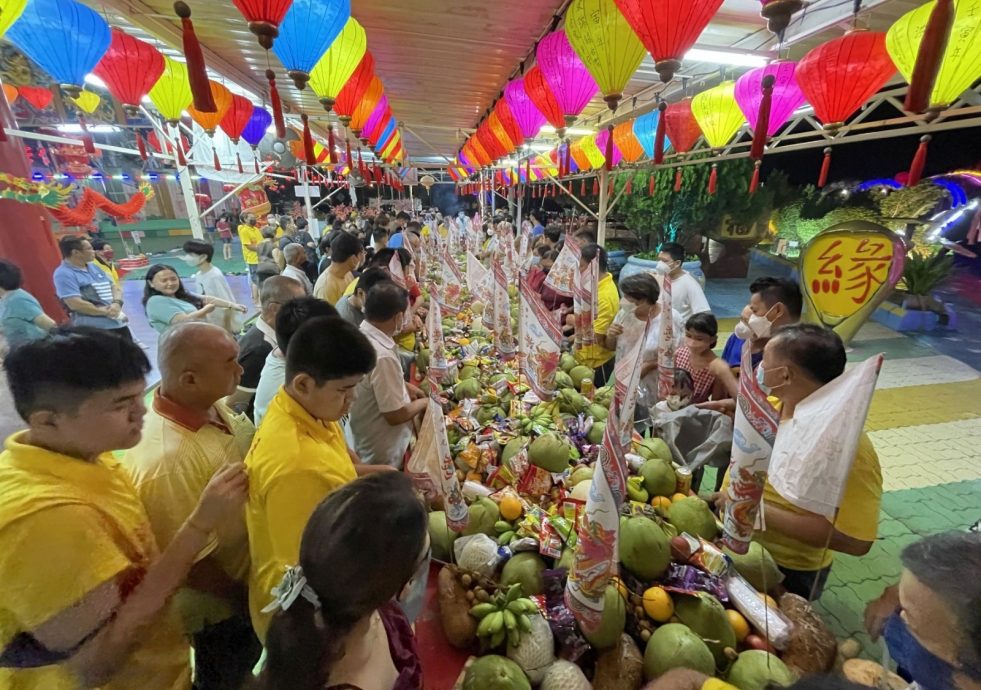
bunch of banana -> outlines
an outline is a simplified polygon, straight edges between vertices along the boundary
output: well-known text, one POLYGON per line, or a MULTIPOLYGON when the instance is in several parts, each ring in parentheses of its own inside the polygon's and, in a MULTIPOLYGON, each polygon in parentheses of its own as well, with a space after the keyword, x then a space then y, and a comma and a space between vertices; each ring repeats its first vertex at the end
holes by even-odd
POLYGON ((550 427, 552 423, 552 417, 547 408, 538 405, 530 411, 528 415, 521 416, 517 418, 521 435, 529 435, 533 432, 538 433, 542 433, 550 427))
POLYGON ((512 584, 506 592, 499 591, 490 601, 478 604, 470 609, 469 614, 479 620, 476 635, 488 644, 488 649, 498 648, 506 639, 511 646, 518 645, 522 633, 530 632, 532 628, 529 615, 538 612, 537 605, 530 599, 522 597, 522 588, 520 584, 512 584))
POLYGON ((644 478, 641 476, 632 476, 628 478, 626 486, 628 496, 631 501, 635 501, 646 504, 649 500, 649 493, 644 486, 644 478))
POLYGON ((516 535, 516 526, 510 522, 502 520, 500 520, 495 523, 494 528, 497 535, 498 535, 497 540, 498 545, 505 546, 515 539, 516 535))

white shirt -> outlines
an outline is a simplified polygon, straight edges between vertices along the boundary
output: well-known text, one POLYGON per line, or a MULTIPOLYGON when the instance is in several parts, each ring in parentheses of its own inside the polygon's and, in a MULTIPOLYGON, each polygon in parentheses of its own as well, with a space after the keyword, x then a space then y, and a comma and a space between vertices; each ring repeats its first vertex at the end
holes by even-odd
MULTIPOLYGON (((206 271, 199 271, 194 277, 197 283, 200 294, 219 299, 235 304, 237 300, 232 292, 222 271, 213 265, 206 271)), ((239 334, 244 322, 244 315, 232 309, 217 308, 205 317, 208 322, 219 326, 233 334, 239 334)))
POLYGON ((290 278, 302 284, 305 290, 307 296, 311 295, 313 289, 313 285, 303 270, 291 265, 286 265, 281 274, 282 275, 290 278))
POLYGON ((412 425, 409 421, 394 427, 385 420, 384 413, 397 411, 411 402, 405 383, 395 341, 366 320, 359 327, 375 348, 377 360, 375 369, 357 385, 355 401, 351 408, 347 431, 356 452, 364 463, 402 468, 404 455, 412 436, 412 425))
POLYGON ((255 427, 258 428, 267 411, 272 400, 280 388, 284 385, 286 372, 285 366, 286 362, 285 357, 278 348, 274 348, 266 358, 255 393, 253 414, 255 427))
POLYGON ((694 314, 711 311, 701 286, 696 279, 687 272, 683 272, 679 277, 672 279, 672 308, 680 314, 684 323, 694 314))
MULTIPOLYGON (((644 348, 642 355, 642 362, 648 362, 657 361, 661 330, 661 320, 664 313, 663 307, 660 313, 653 319, 644 348)), ((679 348, 683 345, 685 332, 684 327, 684 321, 677 310, 672 309, 672 332, 675 349, 679 348)), ((648 390, 656 392, 658 383, 658 372, 655 368, 641 382, 647 386, 648 390)))

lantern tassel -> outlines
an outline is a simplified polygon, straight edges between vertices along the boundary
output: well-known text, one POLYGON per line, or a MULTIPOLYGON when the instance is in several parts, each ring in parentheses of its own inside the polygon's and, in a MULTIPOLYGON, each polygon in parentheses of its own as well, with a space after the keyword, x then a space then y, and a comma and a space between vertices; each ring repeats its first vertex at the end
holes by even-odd
POLYGON ((717 164, 712 164, 711 172, 708 183, 708 194, 713 195, 716 193, 718 180, 717 164))
POLYGON ((181 20, 182 28, 183 51, 185 56, 188 70, 188 78, 193 98, 193 104, 196 110, 206 113, 213 113, 218 110, 214 100, 208 78, 202 48, 196 36, 191 18, 191 9, 185 2, 178 0, 173 6, 175 12, 181 20))
POLYGON ((237 151, 236 154, 238 171, 240 174, 244 174, 244 169, 242 161, 239 153, 237 151))
POLYGON ((309 117, 304 113, 301 117, 303 124, 303 141, 304 153, 307 165, 312 166, 316 164, 316 157, 314 143, 309 125, 309 117))
POLYGON ((652 172, 649 177, 648 190, 649 196, 654 196, 654 192, 656 179, 654 173, 652 172))
POLYGON ((337 163, 337 159, 335 149, 336 142, 335 137, 334 131, 332 126, 330 126, 329 129, 328 143, 329 147, 329 159, 331 164, 333 165, 337 163))
POLYGON ((824 149, 824 156, 819 175, 817 186, 819 189, 824 187, 827 183, 830 170, 832 149, 829 147, 824 149))
POLYGON ((213 166, 215 170, 221 172, 222 168, 220 160, 218 156, 216 149, 213 144, 212 150, 213 148, 213 166))
POLYGON ((759 184, 761 163, 760 161, 756 161, 754 167, 749 187, 749 193, 754 194, 757 190, 759 184))
POLYGON ((585 178, 583 178, 581 182, 580 191, 580 197, 585 197, 587 192, 585 178))
MULTIPOLYGON (((178 127, 174 124, 174 130, 176 135, 173 141, 174 141, 173 147, 176 151, 177 159, 179 167, 187 167, 187 161, 183 150, 182 139, 178 127)), ((170 151, 170 143, 168 140, 168 151, 170 151)))
POLYGON ((599 185, 598 178, 594 176, 593 180, 592 191, 592 195, 594 196, 598 196, 599 192, 599 185))
POLYGON ((8 139, 2 120, 0 120, 0 142, 7 142, 8 139))
POLYGON ((907 184, 910 188, 916 185, 920 182, 925 167, 929 143, 931 139, 931 135, 925 135, 921 137, 919 145, 909 170, 909 174, 907 184))
POLYGON ((79 113, 78 118, 83 133, 82 136, 82 140, 85 152, 90 155, 96 155, 96 150, 93 139, 87 127, 87 124, 83 115, 79 113))
POLYGON ((775 79, 774 75, 768 74, 763 78, 761 86, 762 96, 759 109, 757 122, 754 131, 750 154, 750 158, 758 161, 763 157, 769 126, 773 90, 775 79))
POLYGON ((614 182, 611 178, 607 186, 607 194, 608 198, 613 196, 614 190, 614 182))
POLYGON ((260 174, 260 168, 258 158, 254 156, 254 166, 255 174, 258 175, 260 174))
POLYGON ((613 157, 613 127, 611 124, 608 128, 608 135, 605 150, 605 167, 608 172, 612 169, 613 157))
POLYGON ((628 177, 627 181, 624 188, 624 195, 632 195, 632 177, 628 177))
POLYGON ((919 47, 904 105, 906 110, 913 113, 924 113, 930 107, 930 99, 942 62, 954 20, 955 13, 953 0, 937 0, 925 28, 919 47))
POLYGON ((286 129, 281 100, 275 80, 275 74, 272 69, 267 69, 265 75, 269 84, 269 89, 270 101, 273 112, 274 121, 276 130, 276 137, 279 139, 285 139, 286 135, 286 129))
POLYGON ((664 145, 666 133, 666 122, 665 113, 667 106, 667 102, 661 101, 658 107, 660 113, 655 135, 654 148, 654 162, 657 166, 663 163, 664 153, 664 145))
POLYGON ((136 132, 136 140, 140 156, 142 160, 148 160, 148 154, 145 141, 142 135, 138 132, 136 132))
POLYGON ((682 170, 680 167, 676 169, 674 188, 674 192, 679 193, 682 188, 682 170))
POLYGON ((347 164, 349 168, 353 169, 354 165, 354 161, 351 150, 350 141, 346 139, 346 146, 347 164))

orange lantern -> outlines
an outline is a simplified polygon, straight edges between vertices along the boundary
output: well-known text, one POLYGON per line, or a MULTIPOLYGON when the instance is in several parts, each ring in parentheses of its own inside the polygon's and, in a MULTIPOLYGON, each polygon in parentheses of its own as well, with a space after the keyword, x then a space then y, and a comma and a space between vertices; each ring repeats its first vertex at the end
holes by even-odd
POLYGON ((213 80, 209 80, 210 90, 216 106, 216 112, 203 112, 197 109, 192 105, 187 108, 192 119, 210 135, 213 135, 218 126, 232 104, 232 94, 225 86, 213 80))
POLYGON ((643 146, 634 133, 633 126, 633 121, 626 121, 614 127, 613 133, 614 143, 621 153, 624 159, 629 162, 634 162, 640 159, 644 154, 643 146))
POLYGON ((360 133, 368 119, 376 107, 384 92, 382 82, 375 76, 371 81, 362 98, 352 113, 350 124, 350 128, 355 135, 360 137, 360 133))

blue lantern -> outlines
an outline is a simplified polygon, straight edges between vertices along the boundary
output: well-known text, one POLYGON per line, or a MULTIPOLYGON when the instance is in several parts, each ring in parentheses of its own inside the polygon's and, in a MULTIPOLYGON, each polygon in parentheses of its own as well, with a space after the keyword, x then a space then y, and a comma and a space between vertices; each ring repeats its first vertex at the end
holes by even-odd
POLYGON ((272 122, 272 115, 262 107, 255 107, 252 112, 251 116, 241 134, 241 138, 249 144, 255 149, 263 138, 272 122))
POLYGON ((279 27, 279 36, 273 46, 273 50, 288 72, 298 89, 303 89, 308 81, 310 72, 341 32, 350 16, 350 0, 294 0, 279 27))
POLYGON ((22 15, 7 32, 6 37, 26 55, 55 79, 70 96, 78 98, 86 74, 90 72, 105 54, 110 44, 111 37, 109 25, 98 13, 74 0, 30 0, 22 15))
MULTIPOLYGON (((635 119, 633 130, 635 135, 640 142, 645 152, 646 157, 650 159, 654 159, 654 148, 657 128, 660 116, 659 110, 654 110, 635 119)), ((670 142, 667 136, 665 136, 664 148, 665 152, 670 146, 670 142)))

